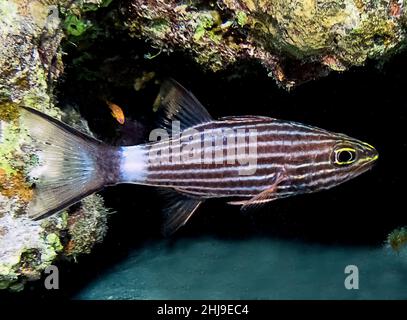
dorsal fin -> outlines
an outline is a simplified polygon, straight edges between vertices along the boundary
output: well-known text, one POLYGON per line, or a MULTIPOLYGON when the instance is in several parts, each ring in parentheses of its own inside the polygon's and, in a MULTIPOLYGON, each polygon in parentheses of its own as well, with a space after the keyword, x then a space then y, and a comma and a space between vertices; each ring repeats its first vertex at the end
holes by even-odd
POLYGON ((192 93, 186 89, 173 79, 167 79, 162 83, 160 92, 157 98, 159 106, 158 113, 159 111, 159 126, 165 129, 170 133, 172 129, 172 121, 180 121, 180 129, 183 130, 196 125, 212 121, 212 118, 206 109, 192 93))

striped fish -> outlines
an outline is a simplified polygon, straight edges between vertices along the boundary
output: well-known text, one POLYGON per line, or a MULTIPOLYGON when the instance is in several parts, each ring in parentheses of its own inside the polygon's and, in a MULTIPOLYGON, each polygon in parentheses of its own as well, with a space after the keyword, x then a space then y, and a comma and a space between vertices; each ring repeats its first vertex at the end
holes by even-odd
POLYGON ((169 204, 165 209, 164 234, 171 234, 185 224, 202 202, 210 198, 227 198, 230 204, 239 205, 244 209, 289 196, 328 189, 351 179, 370 169, 378 157, 378 152, 371 145, 350 137, 303 124, 259 116, 246 116, 226 117, 215 121, 192 94, 174 81, 166 81, 162 86, 159 96, 160 128, 151 132, 150 141, 136 146, 124 147, 109 146, 35 110, 25 108, 22 113, 22 119, 37 147, 40 163, 30 174, 36 181, 33 200, 26 210, 33 219, 40 219, 59 212, 106 186, 128 183, 152 186, 167 190, 169 204))

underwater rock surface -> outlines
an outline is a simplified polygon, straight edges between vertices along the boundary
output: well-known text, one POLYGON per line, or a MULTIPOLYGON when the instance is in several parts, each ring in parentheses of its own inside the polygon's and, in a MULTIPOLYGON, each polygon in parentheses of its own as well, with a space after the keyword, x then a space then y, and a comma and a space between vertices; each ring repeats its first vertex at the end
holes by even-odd
POLYGON ((397 255, 379 247, 347 247, 298 243, 265 238, 257 238, 227 241, 210 238, 183 239, 173 243, 165 241, 151 244, 138 251, 134 251, 125 261, 112 268, 84 288, 75 298, 80 299, 407 299, 406 285, 407 282, 405 252, 397 255), (356 265, 359 269, 359 290, 347 290, 344 285, 346 275, 344 271, 347 265, 356 265))
POLYGON ((246 59, 255 59, 263 64, 278 83, 287 88, 325 75, 332 71, 344 71, 353 66, 361 66, 369 59, 385 59, 405 46, 406 1, 390 0, 381 1, 367 0, 253 0, 194 1, 132 0, 129 5, 123 5, 122 11, 128 16, 129 31, 134 35, 149 38, 158 53, 182 49, 190 53, 203 68, 218 71, 239 60, 246 59))
MULTIPOLYGON (((102 198, 96 195, 89 197, 69 215, 66 213, 37 223, 25 217, 24 210, 32 196, 31 184, 36 181, 30 180, 29 172, 39 163, 32 143, 24 127, 19 120, 19 106, 27 106, 41 111, 60 119, 64 113, 54 105, 53 85, 63 71, 61 56, 60 42, 63 36, 58 10, 70 1, 12 1, 0 0, 0 176, 0 289, 22 290, 26 280, 37 280, 46 268, 59 258, 71 258, 83 253, 89 253, 94 244, 102 240, 107 228, 107 216, 109 212, 104 206, 102 198)), ((86 123, 78 120, 79 116, 72 111, 65 117, 65 121, 89 133, 86 123)))
MULTIPOLYGON (((0 164, 0 289, 10 288, 19 291, 26 280, 34 280, 40 278, 42 271, 59 258, 75 258, 81 254, 90 252, 95 243, 101 242, 107 230, 107 219, 109 212, 104 206, 103 199, 97 195, 93 195, 82 201, 81 205, 71 210, 70 214, 65 213, 40 221, 33 221, 25 216, 24 211, 32 196, 31 186, 35 181, 32 174, 40 163, 33 143, 25 129, 20 123, 18 115, 19 111, 18 107, 4 106, 0 110, 1 133, 0 164), (12 121, 3 116, 6 114, 15 117, 12 121)), ((65 121, 77 127, 75 112, 71 111, 65 121)), ((80 122, 82 131, 90 133, 84 123, 80 122)))

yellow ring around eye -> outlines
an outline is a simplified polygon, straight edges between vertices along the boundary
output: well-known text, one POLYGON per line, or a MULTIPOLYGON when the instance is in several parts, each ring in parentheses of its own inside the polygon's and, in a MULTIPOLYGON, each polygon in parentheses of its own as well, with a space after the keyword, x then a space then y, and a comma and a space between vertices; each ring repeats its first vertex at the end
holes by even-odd
POLYGON ((354 163, 357 160, 355 159, 357 158, 353 157, 353 153, 356 153, 356 150, 352 148, 340 148, 342 149, 335 150, 335 163, 339 165, 346 165, 354 163), (338 154, 342 152, 348 152, 352 154, 352 159, 348 161, 343 162, 339 161, 338 154))

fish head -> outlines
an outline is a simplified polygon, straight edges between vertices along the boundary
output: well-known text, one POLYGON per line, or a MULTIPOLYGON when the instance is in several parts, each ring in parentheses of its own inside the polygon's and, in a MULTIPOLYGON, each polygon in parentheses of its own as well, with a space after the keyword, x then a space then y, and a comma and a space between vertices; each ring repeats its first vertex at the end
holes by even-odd
POLYGON ((327 172, 331 172, 331 185, 329 182, 329 176, 326 180, 327 184, 322 186, 325 189, 335 186, 354 178, 367 171, 373 167, 379 157, 378 151, 371 145, 362 141, 340 134, 333 134, 332 140, 327 149, 326 160, 328 164, 327 172))
POLYGON ((297 193, 309 193, 331 188, 343 183, 356 177, 372 168, 377 161, 379 155, 376 149, 372 145, 343 134, 329 132, 318 128, 307 128, 308 131, 297 137, 297 145, 290 146, 296 153, 290 157, 290 165, 286 166, 285 171, 287 178, 283 185, 287 185, 282 188, 283 192, 287 191, 288 194, 297 193), (298 142, 298 139, 303 139, 303 141, 298 142))
POLYGON ((336 167, 338 171, 338 174, 343 175, 345 179, 348 178, 352 178, 365 172, 371 168, 376 162, 379 156, 378 151, 371 145, 362 141, 350 138, 344 138, 336 142, 332 149, 330 159, 332 166, 336 167))

